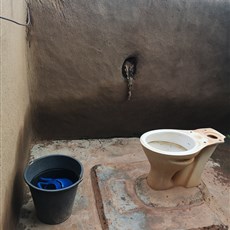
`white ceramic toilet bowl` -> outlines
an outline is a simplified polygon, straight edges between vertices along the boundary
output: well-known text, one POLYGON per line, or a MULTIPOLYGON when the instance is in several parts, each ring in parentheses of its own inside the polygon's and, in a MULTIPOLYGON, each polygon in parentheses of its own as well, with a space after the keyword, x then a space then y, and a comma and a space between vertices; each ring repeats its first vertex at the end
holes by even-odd
POLYGON ((219 143, 223 143, 225 137, 214 129, 208 128, 204 129, 199 129, 191 131, 183 130, 165 129, 149 131, 143 134, 140 139, 142 146, 151 166, 150 172, 147 177, 147 181, 150 187, 157 190, 164 190, 176 186, 193 187, 199 185, 202 171, 203 171, 205 164, 219 143))

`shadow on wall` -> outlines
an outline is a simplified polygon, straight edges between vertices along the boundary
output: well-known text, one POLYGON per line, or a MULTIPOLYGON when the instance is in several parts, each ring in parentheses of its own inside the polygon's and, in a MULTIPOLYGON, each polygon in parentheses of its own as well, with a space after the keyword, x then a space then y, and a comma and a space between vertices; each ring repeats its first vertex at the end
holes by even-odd
POLYGON ((193 129, 209 127, 215 128, 221 132, 225 133, 229 132, 230 114, 219 111, 225 111, 226 107, 225 103, 218 103, 214 105, 207 103, 204 106, 203 102, 193 102, 184 100, 179 103, 175 104, 162 98, 157 98, 149 100, 146 99, 144 103, 142 101, 129 102, 125 101, 122 103, 117 102, 119 105, 112 103, 106 107, 95 100, 85 98, 81 101, 70 100, 53 103, 47 106, 42 105, 37 106, 33 116, 33 127, 37 137, 43 139, 71 139, 92 138, 131 137, 139 136, 143 133, 152 129, 170 128, 179 129, 193 129))
POLYGON ((20 209, 22 205, 24 194, 25 184, 23 178, 23 172, 26 164, 27 164, 29 156, 29 152, 30 144, 32 140, 31 119, 31 114, 30 109, 27 109, 27 112, 25 116, 24 123, 24 127, 21 127, 20 131, 18 135, 17 148, 14 170, 12 173, 10 184, 7 188, 12 188, 6 191, 8 199, 5 200, 4 211, 5 215, 3 219, 4 220, 3 227, 4 230, 8 230, 15 229, 18 222, 19 215, 20 209))

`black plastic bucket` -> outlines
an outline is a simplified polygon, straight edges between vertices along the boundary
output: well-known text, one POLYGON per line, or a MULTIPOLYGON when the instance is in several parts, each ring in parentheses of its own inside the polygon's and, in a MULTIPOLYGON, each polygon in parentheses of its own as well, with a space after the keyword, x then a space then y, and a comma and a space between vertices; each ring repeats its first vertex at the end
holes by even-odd
POLYGON ((35 160, 30 164, 26 168, 24 172, 24 180, 28 185, 30 189, 35 207, 36 213, 39 220, 45 223, 50 224, 57 224, 63 222, 69 218, 71 214, 78 185, 82 181, 83 173, 83 167, 81 163, 77 160, 71 157, 63 155, 51 155, 42 157, 35 160), (53 172, 57 171, 60 174, 56 176, 61 178, 60 172, 65 171, 71 172, 71 179, 73 183, 69 186, 64 188, 58 189, 46 189, 40 188, 34 184, 34 180, 40 175, 42 175, 46 172, 53 172))

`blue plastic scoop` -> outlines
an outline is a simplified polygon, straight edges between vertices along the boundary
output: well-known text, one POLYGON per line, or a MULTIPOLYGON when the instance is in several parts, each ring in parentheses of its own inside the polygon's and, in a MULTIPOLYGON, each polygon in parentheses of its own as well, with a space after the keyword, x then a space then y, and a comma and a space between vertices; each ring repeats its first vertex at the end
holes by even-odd
POLYGON ((60 189, 65 188, 73 184, 74 183, 70 180, 66 178, 58 178, 54 179, 52 178, 48 178, 40 177, 38 182, 37 184, 38 188, 45 189, 60 189))

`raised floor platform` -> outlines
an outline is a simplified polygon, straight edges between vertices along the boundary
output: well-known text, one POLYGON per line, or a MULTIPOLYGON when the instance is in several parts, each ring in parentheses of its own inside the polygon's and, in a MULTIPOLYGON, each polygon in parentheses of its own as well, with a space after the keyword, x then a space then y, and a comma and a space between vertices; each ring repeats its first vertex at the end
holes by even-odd
POLYGON ((69 229, 80 230, 97 229, 146 230, 150 229, 157 230, 176 230, 215 229, 228 229, 228 225, 230 216, 230 181, 229 177, 230 173, 229 165, 230 157, 230 142, 228 141, 224 144, 219 146, 213 156, 213 160, 209 160, 202 175, 202 183, 196 188, 187 189, 180 187, 175 188, 161 192, 150 189, 147 184, 145 179, 149 169, 149 165, 138 138, 115 138, 111 139, 84 140, 62 141, 52 141, 35 143, 31 150, 31 160, 50 154, 63 154, 68 155, 80 160, 84 166, 84 181, 79 185, 71 217, 66 221, 57 225, 47 225, 40 222, 36 217, 32 199, 28 189, 23 208, 22 206, 18 230, 49 230, 53 229, 58 230, 69 229))

